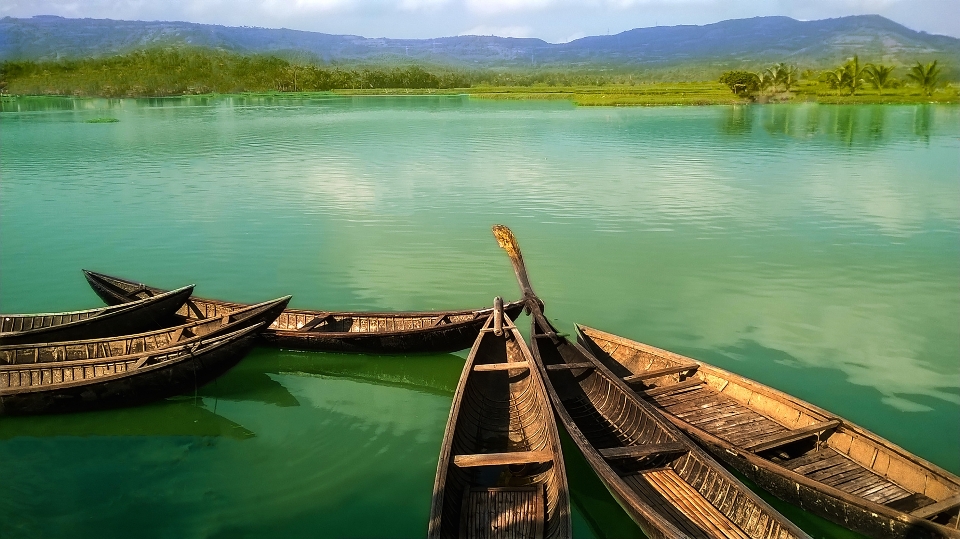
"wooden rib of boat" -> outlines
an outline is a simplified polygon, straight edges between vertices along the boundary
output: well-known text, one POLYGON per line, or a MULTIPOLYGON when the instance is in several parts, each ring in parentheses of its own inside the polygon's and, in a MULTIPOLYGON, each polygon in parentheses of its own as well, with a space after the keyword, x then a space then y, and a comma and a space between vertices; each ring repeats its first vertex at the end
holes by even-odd
POLYGON ((12 314, 0 315, 0 345, 7 345, 65 341, 123 335, 165 327, 175 320, 174 314, 181 308, 192 293, 194 285, 136 300, 127 304, 74 312, 31 314, 12 314))
MULTIPOLYGON (((270 327, 262 333, 262 338, 275 345, 290 349, 382 353, 450 352, 470 347, 491 311, 486 309, 427 312, 341 312, 295 309, 286 309, 270 327)), ((160 293, 164 290, 140 283, 90 271, 83 270, 87 280, 96 293, 108 304, 115 305, 160 293)), ((177 314, 188 319, 200 319, 222 316, 246 305, 218 300, 192 297, 177 314)), ((505 304, 505 312, 512 318, 518 316, 524 307, 522 301, 505 304)))
POLYGON ((887 539, 918 538, 960 538, 958 527, 960 508, 960 478, 852 423, 804 401, 728 371, 674 353, 585 326, 578 326, 578 339, 607 367, 664 415, 713 454, 779 498, 869 536, 887 539))
POLYGON ((736 538, 740 539, 809 538, 806 534, 772 508, 666 420, 584 349, 560 335, 543 314, 541 305, 529 284, 516 240, 506 227, 497 226, 494 231, 500 244, 510 255, 532 314, 531 346, 534 363, 542 375, 554 409, 569 434, 608 490, 649 538, 736 538))
POLYGON ((434 488, 428 534, 429 538, 539 538, 558 539, 571 537, 569 494, 557 427, 539 371, 533 368, 530 353, 519 332, 509 316, 496 308, 487 317, 466 361, 455 393, 442 444, 434 488))
POLYGON ((65 361, 99 359, 154 351, 168 347, 192 342, 196 340, 233 332, 242 328, 264 322, 268 324, 277 318, 286 306, 291 296, 278 299, 243 308, 221 317, 196 320, 178 326, 132 335, 75 341, 0 346, 0 365, 28 364, 65 361))
POLYGON ((100 359, 41 363, 24 365, 0 365, 0 414, 31 414, 57 412, 69 412, 138 404, 190 391, 220 375, 238 362, 254 343, 253 337, 266 326, 266 321, 225 335, 221 335, 149 352, 100 359))

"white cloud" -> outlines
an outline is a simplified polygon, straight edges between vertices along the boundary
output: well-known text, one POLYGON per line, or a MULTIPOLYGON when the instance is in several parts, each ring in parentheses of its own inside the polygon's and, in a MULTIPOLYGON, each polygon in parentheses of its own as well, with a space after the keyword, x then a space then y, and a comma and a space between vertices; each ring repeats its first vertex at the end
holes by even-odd
POLYGON ((533 32, 533 28, 526 26, 517 26, 497 27, 481 25, 459 33, 458 35, 497 36, 502 37, 511 37, 520 38, 531 37, 533 32))
POLYGON ((435 10, 443 7, 450 3, 450 0, 399 0, 398 5, 398 9, 402 11, 418 11, 435 10))
POLYGON ((506 13, 542 10, 557 2, 554 0, 465 0, 465 4, 469 11, 479 14, 486 15, 492 15, 506 13))

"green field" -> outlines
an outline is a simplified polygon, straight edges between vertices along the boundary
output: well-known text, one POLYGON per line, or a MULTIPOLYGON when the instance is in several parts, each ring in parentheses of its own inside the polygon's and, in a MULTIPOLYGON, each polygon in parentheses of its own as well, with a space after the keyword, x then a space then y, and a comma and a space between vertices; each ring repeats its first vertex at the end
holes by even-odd
MULTIPOLYGON (((401 95, 466 94, 479 99, 510 100, 569 100, 580 106, 646 106, 713 105, 746 103, 751 101, 734 95, 726 86, 716 82, 693 82, 689 83, 656 83, 625 85, 581 86, 481 86, 457 89, 407 89, 333 90, 338 95, 401 95)), ((922 94, 918 88, 908 86, 895 89, 885 89, 882 94, 873 89, 861 90, 855 95, 838 95, 836 91, 816 81, 801 81, 792 92, 758 96, 757 102, 766 103, 791 102, 814 102, 832 104, 960 103, 957 85, 950 85, 940 89, 929 97, 922 94)))
MULTIPOLYGON (((245 56, 224 51, 195 48, 139 50, 115 57, 54 61, 13 61, 0 64, 0 94, 11 95, 129 98, 217 94, 306 94, 324 92, 345 95, 402 95, 467 94, 479 99, 515 100, 519 99, 568 100, 582 106, 712 105, 751 102, 807 102, 860 104, 933 102, 942 103, 960 103, 956 84, 943 85, 931 96, 924 96, 916 86, 905 86, 880 92, 862 87, 856 95, 842 95, 816 79, 817 73, 807 69, 806 78, 793 83, 789 92, 762 92, 749 99, 734 95, 727 86, 718 82, 664 82, 659 75, 639 72, 600 70, 572 66, 569 71, 547 70, 465 70, 439 66, 397 65, 329 65, 297 64, 272 56, 245 56)), ((672 80, 691 79, 702 72, 694 70, 672 72, 672 80)))

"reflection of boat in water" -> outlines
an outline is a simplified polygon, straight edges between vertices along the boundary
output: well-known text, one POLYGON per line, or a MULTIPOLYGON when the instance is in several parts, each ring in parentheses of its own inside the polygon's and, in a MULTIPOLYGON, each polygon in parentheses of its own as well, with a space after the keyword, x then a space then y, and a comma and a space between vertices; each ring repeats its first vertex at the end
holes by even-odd
POLYGON ((38 437, 67 436, 74 437, 97 436, 193 437, 222 437, 240 440, 252 438, 256 434, 246 428, 214 412, 213 399, 196 400, 191 397, 168 399, 133 408, 124 408, 96 411, 82 414, 6 417, 0 423, 0 440, 18 437, 38 437))
MULTIPOLYGON (((262 335, 266 341, 281 347, 302 350, 340 351, 374 353, 400 353, 451 352, 469 348, 492 309, 474 309, 428 312, 341 312, 295 309, 286 309, 262 335)), ((88 283, 105 302, 111 305, 121 304, 162 293, 164 290, 136 282, 95 272, 84 270, 88 283)), ((178 314, 186 318, 198 318, 219 317, 246 305, 212 299, 191 297, 178 314)), ((513 318, 522 312, 523 302, 514 302, 504 306, 507 314, 513 318)))
POLYGON ((960 478, 872 433, 811 404, 744 377, 680 355, 585 326, 578 326, 578 339, 613 372, 634 387, 636 393, 658 408, 662 414, 715 455, 776 496, 842 525, 876 538, 929 538, 960 537, 956 529, 960 507, 960 478))

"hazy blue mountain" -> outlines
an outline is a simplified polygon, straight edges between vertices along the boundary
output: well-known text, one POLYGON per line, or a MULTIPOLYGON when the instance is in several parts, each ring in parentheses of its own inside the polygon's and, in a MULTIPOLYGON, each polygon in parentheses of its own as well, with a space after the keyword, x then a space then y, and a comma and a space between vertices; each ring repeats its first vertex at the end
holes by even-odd
POLYGON ((551 44, 539 39, 523 39, 486 36, 463 36, 416 40, 369 38, 282 29, 235 27, 177 22, 120 21, 100 19, 72 19, 50 16, 0 19, 0 60, 103 56, 146 47, 182 44, 220 48, 243 53, 268 53, 327 62, 412 62, 469 67, 568 67, 579 66, 659 70, 695 63, 710 70, 785 61, 812 68, 835 64, 855 54, 871 61, 900 64, 936 58, 949 65, 960 61, 960 39, 917 32, 877 15, 869 15, 801 22, 787 17, 762 17, 724 21, 715 24, 640 28, 613 35, 587 37, 563 44, 551 44))

